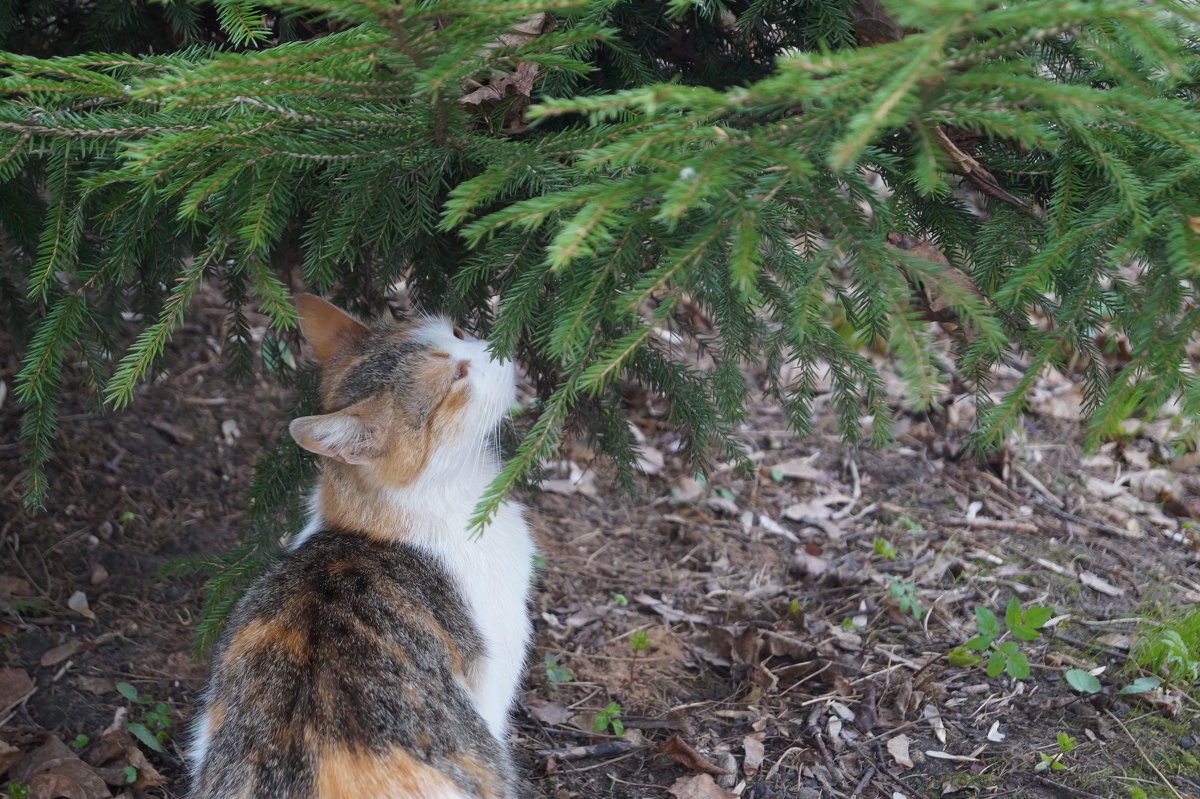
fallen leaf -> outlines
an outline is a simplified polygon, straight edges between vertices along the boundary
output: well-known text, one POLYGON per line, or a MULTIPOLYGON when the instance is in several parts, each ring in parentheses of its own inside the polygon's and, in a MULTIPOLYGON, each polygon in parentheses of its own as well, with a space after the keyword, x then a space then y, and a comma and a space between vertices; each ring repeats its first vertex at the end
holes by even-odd
POLYGON ((557 702, 549 702, 542 700, 531 700, 525 704, 529 709, 531 716, 543 724, 558 725, 564 724, 569 720, 571 713, 564 704, 557 702))
POLYGON ((930 704, 925 706, 922 711, 922 716, 929 721, 939 742, 944 745, 947 740, 946 730, 939 712, 936 707, 930 704))
POLYGON ((87 596, 83 591, 76 591, 70 597, 67 602, 68 608, 89 619, 96 619, 95 615, 90 609, 87 596))
POLYGON ((72 640, 51 649, 44 653, 40 660, 40 665, 44 667, 54 666, 72 656, 83 650, 86 646, 81 642, 76 640, 72 640))
POLYGON ((873 682, 867 681, 862 699, 855 713, 854 722, 856 729, 865 734, 870 733, 879 723, 876 704, 877 700, 877 692, 873 682))
POLYGON ((59 739, 51 736, 43 745, 25 755, 23 759, 10 770, 10 779, 26 783, 30 788, 29 799, 56 799, 64 796, 73 799, 107 799, 111 795, 105 782, 86 764, 59 739))
POLYGON ((25 580, 15 577, 7 575, 0 575, 0 599, 4 599, 14 596, 27 596, 31 595, 30 584, 25 580))
POLYGON ((104 695, 115 691, 115 681, 109 678, 95 677, 80 675, 75 678, 75 682, 81 690, 96 695, 104 695))
POLYGON ((753 775, 759 770, 765 755, 764 741, 766 732, 759 732, 743 737, 744 756, 742 769, 748 775, 753 775))
POLYGON ((22 756, 21 750, 0 739, 0 778, 16 763, 19 762, 22 756))
POLYGON ((665 460, 661 451, 648 445, 642 444, 637 451, 637 463, 639 467, 645 474, 652 475, 656 475, 661 472, 665 464, 665 460))
POLYGON ((1002 742, 1006 736, 999 731, 999 721, 994 721, 987 735, 987 740, 994 742, 1002 742))
POLYGON ((1084 570, 1078 573, 1078 578, 1082 584, 1108 596, 1124 596, 1125 590, 1115 586, 1092 572, 1084 570))
POLYGON ((667 788, 667 792, 679 799, 735 799, 736 794, 721 788, 709 774, 699 774, 680 778, 667 788))
POLYGON ((0 716, 6 715, 10 710, 34 692, 37 688, 24 670, 13 668, 0 669, 0 716))
POLYGON ((793 458, 769 468, 769 470, 786 478, 796 479, 823 484, 827 484, 832 480, 827 472, 813 466, 809 458, 793 458))
POLYGON ((1186 472, 1198 467, 1200 467, 1200 451, 1193 451, 1183 455, 1171 463, 1172 470, 1179 472, 1186 472))
POLYGON ((730 775, 730 771, 723 769, 707 760, 677 734, 673 734, 660 746, 659 751, 669 756, 692 771, 713 775, 730 775))
POLYGON ((897 764, 907 769, 912 768, 914 765, 910 755, 910 740, 906 734, 899 734, 888 740, 886 747, 889 753, 897 764))

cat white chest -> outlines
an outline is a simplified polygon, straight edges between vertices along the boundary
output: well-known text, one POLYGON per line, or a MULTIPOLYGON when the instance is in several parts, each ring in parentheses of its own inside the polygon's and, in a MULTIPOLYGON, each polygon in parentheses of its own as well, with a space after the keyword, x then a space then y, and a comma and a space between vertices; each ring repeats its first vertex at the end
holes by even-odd
POLYGON ((502 508, 482 536, 472 537, 467 533, 467 518, 448 519, 446 527, 413 537, 409 542, 439 559, 464 597, 470 614, 484 640, 486 653, 482 667, 471 680, 478 710, 495 737, 502 741, 506 739, 511 706, 523 672, 531 630, 527 602, 531 584, 534 549, 532 538, 519 506, 511 503, 502 508))

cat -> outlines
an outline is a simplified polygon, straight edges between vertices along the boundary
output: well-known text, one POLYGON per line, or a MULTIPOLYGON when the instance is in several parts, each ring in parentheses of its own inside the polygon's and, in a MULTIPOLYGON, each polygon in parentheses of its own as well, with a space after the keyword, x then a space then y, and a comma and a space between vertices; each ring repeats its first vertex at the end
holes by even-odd
POLYGON ((324 414, 294 419, 289 429, 297 444, 319 455, 322 470, 308 525, 296 535, 288 551, 253 582, 223 629, 192 745, 193 799, 511 799, 518 795, 507 745, 509 713, 522 671, 531 629, 526 606, 535 551, 520 505, 506 502, 480 538, 469 533, 468 517, 498 468, 493 446, 494 432, 516 397, 513 363, 491 358, 485 342, 471 337, 443 318, 364 324, 318 297, 297 297, 301 329, 320 363, 324 414))

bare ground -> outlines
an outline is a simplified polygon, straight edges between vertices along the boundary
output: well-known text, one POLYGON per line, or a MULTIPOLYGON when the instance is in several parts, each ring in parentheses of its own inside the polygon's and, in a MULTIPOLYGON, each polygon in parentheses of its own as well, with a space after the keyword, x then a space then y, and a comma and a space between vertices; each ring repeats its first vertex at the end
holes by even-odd
MULTIPOLYGON (((1085 458, 1079 423, 1062 410, 1063 384, 1050 382, 1019 438, 992 463, 977 463, 956 454, 968 420, 957 396, 934 414, 900 413, 896 449, 871 453, 839 444, 824 416, 808 441, 788 435, 775 408, 759 406, 742 436, 759 468, 748 474, 718 463, 698 482, 673 454, 674 433, 659 427, 653 400, 634 409, 653 470, 636 497, 616 496, 583 447, 572 447, 546 493, 525 497, 545 561, 533 599, 537 636, 517 714, 515 746, 532 797, 801 797, 1104 797, 1200 795, 1200 702, 1181 690, 1125 696, 1117 692, 1140 674, 1129 655, 1150 622, 1200 601, 1200 559, 1188 518, 1200 477, 1167 443, 1165 425, 1151 423, 1085 458), (975 606, 1002 612, 1014 595, 1022 605, 1053 608, 1051 625, 1020 647, 1032 665, 1030 679, 989 678, 981 666, 950 666, 946 653, 976 635, 975 606), (1068 668, 1098 671, 1102 691, 1085 697, 1064 681, 1068 668), (619 705, 624 735, 597 732, 597 714, 619 705), (1043 753, 1066 767, 1034 771, 1043 753), (1074 738, 1075 748, 1060 754, 1059 732, 1074 738)), ((0 408, 0 736, 0 761, 10 780, 36 773, 39 746, 46 771, 79 776, 62 750, 46 755, 48 739, 73 744, 112 793, 175 797, 184 791, 187 724, 208 668, 190 655, 201 579, 153 579, 157 569, 182 555, 220 552, 234 545, 253 461, 283 429, 278 388, 229 382, 212 343, 221 309, 201 307, 165 361, 180 366, 142 390, 130 411, 94 414, 81 396, 69 401, 50 473, 54 492, 48 512, 31 516, 20 509, 19 415, 10 396, 16 363, 0 360, 10 397, 0 408), (152 704, 132 703, 115 689, 120 681, 170 708, 164 753, 104 731, 123 707, 130 722, 145 723, 152 704)), ((78 776, 75 796, 108 796, 78 776)))

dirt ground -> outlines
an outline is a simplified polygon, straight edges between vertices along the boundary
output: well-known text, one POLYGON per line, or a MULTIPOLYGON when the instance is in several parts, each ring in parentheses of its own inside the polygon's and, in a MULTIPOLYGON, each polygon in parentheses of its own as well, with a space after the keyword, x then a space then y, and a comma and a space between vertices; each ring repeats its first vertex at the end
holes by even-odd
MULTIPOLYGON (((674 455, 678 437, 657 423, 662 401, 644 397, 634 409, 649 471, 636 497, 618 496, 584 447, 570 446, 538 494, 524 496, 545 562, 533 598, 536 637, 515 722, 514 744, 529 796, 706 799, 713 797, 1136 797, 1200 797, 1200 701, 1169 683, 1137 695, 1119 691, 1147 673, 1130 657, 1159 621, 1200 601, 1200 555, 1189 521, 1200 490, 1195 458, 1172 448, 1169 421, 1151 420, 1085 456, 1076 399, 1066 381, 1047 380, 1012 445, 985 464, 958 454, 971 419, 969 399, 951 393, 935 412, 907 413, 897 391, 897 447, 873 453, 839 444, 827 414, 807 441, 788 434, 778 409, 760 403, 741 435, 756 470, 715 463, 702 481, 674 455), (1029 641, 1014 641, 1030 663, 1030 678, 993 677, 947 653, 977 635, 977 605, 1000 617, 1014 596, 1023 608, 1048 607, 1051 620, 1029 641), (1097 674, 1100 692, 1081 694, 1066 682, 1069 668, 1097 674)), ((197 577, 154 578, 157 570, 183 555, 218 553, 233 547, 254 460, 284 429, 282 392, 263 381, 244 386, 226 380, 216 343, 222 309, 201 303, 164 358, 172 370, 141 390, 130 410, 97 414, 81 396, 68 401, 50 474, 53 493, 46 513, 29 516, 20 507, 19 414, 11 395, 17 366, 0 332, 0 376, 9 392, 0 410, 0 762, 0 786, 47 770, 75 780, 74 790, 45 788, 42 796, 183 795, 188 722, 208 666, 191 654, 202 581, 197 577), (128 736, 129 723, 164 732, 162 754, 128 736), (129 683, 142 701, 131 702, 116 684, 129 683)))

